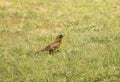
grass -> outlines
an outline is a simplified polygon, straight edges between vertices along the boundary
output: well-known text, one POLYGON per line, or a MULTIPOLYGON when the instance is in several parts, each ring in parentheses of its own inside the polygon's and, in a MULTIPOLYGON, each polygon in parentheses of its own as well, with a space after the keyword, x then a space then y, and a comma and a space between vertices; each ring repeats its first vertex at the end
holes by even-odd
POLYGON ((120 4, 119 0, 0 0, 0 58, 0 82, 119 82, 120 80, 120 4), (59 52, 54 55, 49 55, 47 52, 36 55, 33 53, 42 48, 50 42, 53 41, 58 34, 64 34, 65 36, 63 40, 63 44, 62 45, 59 52))

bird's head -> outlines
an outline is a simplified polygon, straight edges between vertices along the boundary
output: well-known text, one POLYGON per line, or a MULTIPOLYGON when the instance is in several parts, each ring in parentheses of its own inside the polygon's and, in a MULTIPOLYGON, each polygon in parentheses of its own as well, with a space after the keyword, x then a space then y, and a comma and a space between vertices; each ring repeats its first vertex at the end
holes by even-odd
POLYGON ((63 38, 63 35, 61 34, 56 37, 60 39, 63 38))
POLYGON ((60 43, 63 37, 63 35, 61 34, 56 37, 56 41, 60 41, 60 43))

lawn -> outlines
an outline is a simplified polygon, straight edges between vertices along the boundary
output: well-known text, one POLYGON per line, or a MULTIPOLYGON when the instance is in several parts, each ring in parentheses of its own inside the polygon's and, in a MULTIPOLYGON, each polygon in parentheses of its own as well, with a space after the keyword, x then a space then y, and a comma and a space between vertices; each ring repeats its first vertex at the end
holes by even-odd
POLYGON ((120 82, 120 0, 0 0, 0 82, 120 82), (37 51, 41 49, 48 44, 53 41, 58 34, 63 34, 64 36, 62 44, 58 52, 53 55, 49 55, 48 52, 42 52, 39 54, 33 54, 37 51))

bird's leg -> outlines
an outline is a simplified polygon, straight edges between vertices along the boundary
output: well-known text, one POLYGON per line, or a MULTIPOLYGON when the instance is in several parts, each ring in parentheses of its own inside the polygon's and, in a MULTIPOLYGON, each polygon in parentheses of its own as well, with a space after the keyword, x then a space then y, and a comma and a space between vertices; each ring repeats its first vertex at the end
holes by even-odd
POLYGON ((49 50, 49 53, 50 55, 53 54, 54 51, 53 50, 49 50))

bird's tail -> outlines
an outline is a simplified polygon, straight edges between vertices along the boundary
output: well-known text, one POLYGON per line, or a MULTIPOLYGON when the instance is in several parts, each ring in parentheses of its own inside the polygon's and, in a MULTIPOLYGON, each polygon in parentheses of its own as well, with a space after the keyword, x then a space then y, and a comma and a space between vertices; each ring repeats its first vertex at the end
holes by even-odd
POLYGON ((45 49, 42 49, 36 52, 35 53, 35 54, 39 54, 41 52, 45 51, 45 49))

